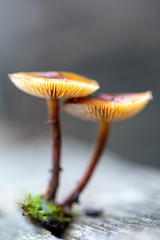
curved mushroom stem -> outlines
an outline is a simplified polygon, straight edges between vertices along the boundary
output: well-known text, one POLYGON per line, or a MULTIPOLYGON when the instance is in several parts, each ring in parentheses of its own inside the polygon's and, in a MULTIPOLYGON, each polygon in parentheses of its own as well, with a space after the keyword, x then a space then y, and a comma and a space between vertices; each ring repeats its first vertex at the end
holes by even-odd
POLYGON ((56 195, 57 190, 59 183, 60 162, 60 158, 61 140, 60 126, 59 119, 59 101, 60 100, 51 98, 52 99, 48 99, 48 109, 49 119, 47 123, 50 124, 51 128, 52 146, 52 174, 49 187, 47 189, 44 195, 44 197, 48 200, 54 200, 56 195))
POLYGON ((83 176, 78 184, 68 196, 61 204, 62 207, 67 208, 71 208, 71 207, 74 202, 78 202, 79 196, 82 191, 85 187, 89 181, 96 166, 99 160, 104 148, 108 135, 109 135, 110 123, 106 122, 100 122, 99 125, 98 133, 95 144, 93 153, 87 169, 83 176))

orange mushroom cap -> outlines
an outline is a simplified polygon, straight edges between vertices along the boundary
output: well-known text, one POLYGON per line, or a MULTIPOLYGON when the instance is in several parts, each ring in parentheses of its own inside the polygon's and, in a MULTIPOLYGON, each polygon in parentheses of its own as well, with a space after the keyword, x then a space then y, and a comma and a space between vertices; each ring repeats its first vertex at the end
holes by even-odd
POLYGON ((83 97, 88 95, 96 91, 99 87, 98 83, 97 82, 86 77, 82 76, 78 74, 67 72, 28 72, 30 73, 24 72, 21 72, 17 73, 9 74, 10 79, 16 87, 23 91, 35 96, 45 98, 74 98, 83 97))
POLYGON ((95 97, 90 97, 78 99, 71 99, 67 101, 63 104, 63 110, 73 115, 81 118, 86 120, 99 121, 115 121, 124 120, 132 117, 137 114, 146 106, 150 99, 152 99, 152 94, 149 90, 148 92, 138 93, 133 93, 111 94, 101 94, 95 97))

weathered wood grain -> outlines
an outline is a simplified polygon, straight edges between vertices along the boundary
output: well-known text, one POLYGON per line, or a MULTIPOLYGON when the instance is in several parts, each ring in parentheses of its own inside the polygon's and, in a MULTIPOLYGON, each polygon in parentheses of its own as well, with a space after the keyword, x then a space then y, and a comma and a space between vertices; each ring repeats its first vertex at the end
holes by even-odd
MULTIPOLYGON (((81 203, 80 207, 76 206, 74 208, 82 214, 74 220, 64 234, 62 239, 71 240, 159 240, 160 238, 160 171, 150 167, 128 162, 107 151, 102 158, 100 164, 89 185, 80 198, 81 203), (83 215, 83 211, 87 206, 103 209, 103 215, 98 217, 91 217, 83 215)), ((1 148, 1 154, 0 163, 1 167, 0 182, 0 190, 1 194, 0 203, 0 240, 52 240, 55 238, 48 232, 33 226, 21 215, 21 211, 17 206, 16 201, 22 200, 21 191, 38 193, 43 191, 46 185, 46 180, 48 176, 47 171, 50 165, 49 153, 50 149, 50 145, 46 139, 37 139, 39 138, 24 142, 16 142, 9 143, 7 147, 1 148)), ((76 140, 67 139, 63 153, 63 167, 66 171, 63 171, 61 180, 62 186, 61 190, 59 194, 59 199, 65 196, 68 191, 72 188, 82 173, 90 154, 91 147, 89 144, 80 142, 76 140)))

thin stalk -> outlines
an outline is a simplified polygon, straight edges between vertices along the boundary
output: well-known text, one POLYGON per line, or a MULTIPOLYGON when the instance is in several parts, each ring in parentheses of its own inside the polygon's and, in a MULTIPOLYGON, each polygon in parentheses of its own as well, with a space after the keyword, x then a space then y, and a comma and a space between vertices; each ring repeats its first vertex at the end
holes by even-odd
POLYGON ((61 135, 59 117, 59 100, 57 99, 49 98, 47 104, 48 102, 48 113, 49 117, 48 124, 50 124, 51 129, 52 147, 52 166, 51 173, 52 173, 50 182, 49 186, 46 191, 44 195, 44 197, 48 200, 54 200, 56 196, 57 189, 59 184, 59 180, 60 164, 61 145, 61 135))
POLYGON ((108 135, 109 135, 110 123, 104 122, 100 122, 99 125, 98 134, 96 139, 94 148, 92 156, 88 166, 84 174, 78 184, 73 190, 62 203, 61 206, 64 207, 71 207, 74 202, 78 202, 78 199, 80 194, 83 190, 89 181, 96 166, 99 160, 104 148, 108 135))

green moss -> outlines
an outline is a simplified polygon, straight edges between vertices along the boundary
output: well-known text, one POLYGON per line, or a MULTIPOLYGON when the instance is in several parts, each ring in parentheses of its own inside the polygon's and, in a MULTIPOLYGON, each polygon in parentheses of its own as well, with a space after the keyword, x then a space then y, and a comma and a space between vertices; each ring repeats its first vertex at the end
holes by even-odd
POLYGON ((23 210, 23 215, 34 221, 40 220, 48 222, 49 221, 66 222, 70 222, 72 219, 72 217, 68 216, 65 215, 62 208, 51 203, 46 202, 42 197, 43 196, 31 196, 31 194, 30 193, 27 197, 25 202, 23 203, 18 203, 22 206, 23 210))

